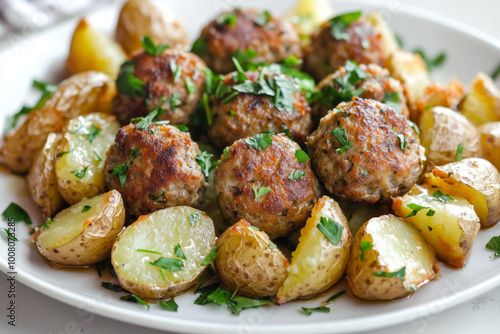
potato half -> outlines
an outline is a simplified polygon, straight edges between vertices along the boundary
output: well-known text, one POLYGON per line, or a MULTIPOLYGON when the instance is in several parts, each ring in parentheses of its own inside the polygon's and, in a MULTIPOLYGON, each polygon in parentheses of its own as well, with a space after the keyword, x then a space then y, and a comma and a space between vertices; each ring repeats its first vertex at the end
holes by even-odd
POLYGON ((219 246, 218 254, 215 263, 219 278, 225 287, 231 291, 238 291, 238 294, 252 298, 261 298, 267 296, 271 296, 276 294, 286 278, 286 269, 288 266, 288 260, 270 239, 266 233, 257 229, 244 220, 240 221, 226 230, 217 241, 217 246, 219 246))
POLYGON ((160 210, 148 215, 139 217, 137 221, 125 229, 119 236, 113 246, 111 261, 122 287, 134 294, 144 299, 155 300, 171 298, 192 286, 205 270, 209 263, 201 265, 204 260, 211 252, 215 245, 216 239, 213 222, 205 213, 190 207, 180 206, 160 210), (168 263, 177 263, 177 270, 172 267, 170 271, 151 264, 159 260, 168 263), (177 245, 186 258, 178 257, 177 245), (181 262, 183 266, 178 270, 181 262))
POLYGON ((462 158, 479 157, 482 155, 482 151, 479 132, 464 116, 459 113, 448 108, 440 107, 435 107, 424 110, 421 116, 419 127, 421 132, 421 144, 425 147, 427 159, 426 171, 431 171, 434 167, 456 161, 457 148, 461 144, 463 147, 462 154, 462 158))
POLYGON ((114 143, 116 135, 120 127, 119 123, 113 115, 101 113, 94 113, 86 116, 80 116, 68 122, 57 150, 57 157, 55 163, 55 170, 59 192, 68 203, 73 204, 81 200, 86 197, 90 198, 103 192, 105 187, 104 166, 107 151, 114 143))
POLYGON ((57 147, 61 138, 60 134, 51 133, 47 138, 45 144, 35 157, 33 163, 27 176, 27 185, 32 199, 44 218, 52 217, 55 212, 61 207, 64 201, 57 187, 54 166, 54 162, 56 158, 57 147))
POLYGON ((478 127, 481 139, 483 158, 487 160, 493 164, 500 171, 500 122, 491 122, 489 123, 485 123, 478 127))
POLYGON ((52 222, 48 221, 38 230, 35 236, 37 248, 44 257, 57 264, 65 266, 89 266, 109 257, 113 243, 124 225, 125 211, 120 193, 114 190, 107 193, 80 202, 62 211, 54 217, 52 222))
POLYGON ((77 26, 74 31, 66 64, 67 71, 73 74, 88 71, 97 71, 105 73, 114 78, 116 78, 120 69, 120 65, 126 60, 126 55, 119 44, 102 32, 95 29, 83 18, 77 26))
POLYGON ((500 91, 491 78, 483 73, 478 73, 475 78, 472 84, 472 89, 461 104, 461 113, 470 120, 471 123, 477 126, 489 122, 500 121, 500 91))
POLYGON ((461 161, 434 168, 433 173, 427 173, 424 177, 424 182, 432 186, 436 186, 452 196, 459 196, 464 197, 467 201, 473 205, 476 212, 480 219, 481 227, 488 227, 497 223, 500 219, 500 173, 491 163, 484 159, 478 158, 469 158, 461 161))
POLYGON ((381 38, 384 46, 385 53, 389 56, 400 49, 399 45, 392 30, 379 12, 372 12, 367 15, 366 18, 374 26, 376 31, 381 34, 381 38))
POLYGON ((471 249, 480 227, 479 218, 474 210, 474 208, 467 200, 460 196, 454 195, 449 199, 450 194, 446 190, 426 185, 423 186, 415 185, 409 192, 402 197, 395 198, 393 201, 393 211, 399 216, 407 220, 420 230, 427 241, 433 248, 438 258, 442 259, 451 265, 459 267, 464 265, 471 249), (421 206, 420 210, 415 205, 421 206))
POLYGON ((355 295, 360 298, 370 300, 389 300, 406 296, 415 291, 421 286, 438 276, 438 270, 433 250, 427 243, 418 230, 408 222, 393 215, 386 215, 371 219, 362 226, 354 238, 351 250, 347 272, 348 284, 355 295))
POLYGON ((324 196, 317 201, 312 211, 312 216, 308 219, 304 228, 302 228, 298 246, 292 255, 292 261, 288 269, 288 274, 283 286, 278 290, 277 299, 280 304, 296 299, 307 299, 326 291, 342 277, 347 266, 352 238, 347 221, 337 202, 326 196, 324 196), (336 236, 335 242, 330 241, 320 229, 325 228, 336 236))

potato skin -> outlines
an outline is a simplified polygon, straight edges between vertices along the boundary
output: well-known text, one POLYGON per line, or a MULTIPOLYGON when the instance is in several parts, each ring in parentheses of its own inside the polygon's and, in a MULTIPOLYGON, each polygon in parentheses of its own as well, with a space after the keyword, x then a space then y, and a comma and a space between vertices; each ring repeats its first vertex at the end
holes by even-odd
POLYGON ((485 159, 492 163, 500 171, 500 122, 491 122, 489 123, 485 123, 478 127, 481 138, 483 157, 485 159))
POLYGON ((233 224, 242 219, 266 232, 271 239, 287 235, 295 228, 305 223, 314 204, 321 194, 321 188, 314 174, 311 169, 309 160, 304 163, 299 163, 294 153, 301 148, 283 134, 271 135, 272 145, 261 151, 249 146, 244 139, 238 140, 227 149, 227 157, 223 158, 215 171, 215 176, 214 180, 219 208, 225 219, 233 224), (255 200, 255 194, 252 186, 257 188, 266 187, 271 188, 269 193, 255 200), (293 169, 306 171, 304 177, 295 181, 290 180, 289 176, 293 169))
POLYGON ((219 248, 217 257, 215 264, 219 278, 225 287, 231 291, 238 291, 238 294, 252 298, 260 298, 275 295, 286 278, 286 269, 288 266, 288 261, 282 253, 275 247, 271 248, 272 243, 265 232, 253 229, 249 223, 244 220, 240 221, 226 230, 219 238, 216 244, 219 248))
POLYGON ((60 134, 51 133, 49 134, 45 143, 41 150, 37 154, 34 159, 33 163, 27 176, 27 186, 31 196, 37 207, 41 211, 43 218, 50 218, 62 205, 64 201, 56 185, 56 178, 54 168, 54 162, 56 158, 56 150, 61 138, 60 134))
MULTIPOLYGON (((37 247, 42 256, 54 263, 64 266, 88 266, 96 263, 110 256, 112 246, 117 236, 124 226, 125 216, 125 211, 122 199, 119 193, 113 190, 107 193, 102 200, 105 204, 97 216, 90 217, 84 224, 87 225, 86 229, 74 239, 65 245, 55 248, 44 248, 38 240, 36 240, 37 247)), ((71 208, 67 208, 53 218, 56 220, 71 208)), ((45 231, 45 227, 41 227, 37 232, 37 236, 45 231)))
POLYGON ((148 35, 156 45, 165 44, 174 47, 180 44, 187 44, 188 40, 188 35, 183 25, 175 16, 167 5, 163 1, 147 0, 129 0, 122 8, 119 15, 115 33, 115 38, 121 45, 126 52, 130 54, 141 47, 141 38, 148 35))

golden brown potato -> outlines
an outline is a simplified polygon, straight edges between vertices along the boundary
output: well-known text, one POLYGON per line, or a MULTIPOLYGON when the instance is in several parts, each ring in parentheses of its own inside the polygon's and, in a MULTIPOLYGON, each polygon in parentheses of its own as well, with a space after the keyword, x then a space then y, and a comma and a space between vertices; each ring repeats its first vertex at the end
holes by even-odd
POLYGON ((461 103, 460 110, 464 116, 466 116, 471 122, 473 124, 477 126, 489 122, 500 121, 500 91, 491 78, 483 73, 478 73, 475 78, 472 84, 472 88, 469 94, 465 98, 465 100, 461 103))
POLYGON ((324 195, 317 202, 312 211, 312 215, 307 221, 306 225, 301 231, 301 235, 297 249, 292 253, 292 261, 288 269, 288 275, 283 285, 278 291, 277 298, 280 304, 296 299, 307 299, 326 291, 342 277, 347 267, 352 239, 348 223, 336 201, 324 195))
POLYGON ((44 218, 50 218, 62 205, 64 201, 57 188, 54 167, 54 162, 56 158, 57 151, 57 147, 61 138, 60 134, 50 133, 42 149, 35 155, 33 163, 27 176, 27 185, 32 199, 44 218))
POLYGON ((393 211, 399 216, 407 220, 420 230, 423 236, 434 250, 438 258, 443 260, 454 266, 460 267, 464 265, 477 235, 476 231, 480 229, 479 218, 474 210, 474 207, 465 199, 454 194, 451 198, 446 190, 427 185, 421 186, 415 185, 409 192, 402 197, 395 198, 393 202, 393 211))
POLYGON ((459 196, 464 197, 467 201, 473 205, 476 212, 480 219, 481 227, 488 227, 497 223, 500 218, 500 173, 491 163, 486 160, 479 158, 469 158, 461 161, 434 168, 432 172, 425 175, 424 182, 432 186, 436 186, 452 196, 459 196))
POLYGON ((66 64, 66 69, 70 74, 74 74, 87 71, 97 71, 106 73, 113 78, 117 77, 121 65, 126 59, 126 55, 119 44, 102 32, 95 29, 83 18, 79 23, 74 31, 66 64))
POLYGON ((260 298, 275 295, 286 278, 286 269, 288 266, 288 261, 274 243, 272 243, 266 233, 252 226, 243 219, 226 230, 217 241, 219 248, 217 257, 215 264, 219 278, 225 287, 231 291, 238 291, 238 294, 252 298, 260 298))
POLYGON ((141 47, 141 38, 148 35, 156 45, 165 44, 171 47, 181 44, 186 44, 188 41, 188 36, 183 25, 178 20, 168 6, 163 2, 152 0, 129 0, 122 8, 118 20, 115 32, 115 38, 121 45, 125 51, 129 54, 141 47))
POLYGON ((371 219, 362 226, 356 235, 352 245, 347 272, 347 278, 350 288, 357 297, 369 300, 389 300, 406 296, 415 291, 424 284, 438 276, 438 270, 433 250, 427 243, 418 230, 408 222, 393 215, 387 215, 371 219))
POLYGON ((54 217, 53 221, 49 220, 36 232, 35 238, 37 247, 41 254, 51 262, 65 266, 89 266, 109 257, 113 243, 124 225, 125 211, 120 193, 113 190, 109 192, 90 199, 86 199, 62 211, 54 217))
POLYGON ((334 12, 330 2, 327 0, 297 0, 295 6, 286 16, 288 19, 296 25, 302 42, 307 44, 310 40, 310 35, 324 22, 334 16, 334 12))
POLYGON ((477 157, 482 156, 482 151, 479 133, 475 127, 461 114, 450 109, 442 107, 436 107, 424 110, 419 125, 421 135, 421 142, 426 151, 427 160, 426 171, 431 171, 434 167, 456 161, 458 146, 462 145, 463 149, 461 154, 462 158, 477 157))
POLYGON ((104 192, 105 184, 104 168, 106 156, 109 148, 114 144, 116 135, 120 127, 118 122, 113 115, 102 113, 93 113, 85 116, 80 116, 70 120, 67 124, 63 133, 61 141, 57 149, 57 156, 55 162, 55 172, 58 190, 66 201, 71 204, 77 203, 85 197, 90 198, 104 192))
POLYGON ((400 49, 399 45, 392 30, 379 12, 372 12, 367 15, 366 19, 373 24, 376 30, 381 34, 381 38, 384 46, 385 51, 388 57, 400 49))
POLYGON ((205 213, 187 206, 179 206, 156 211, 151 214, 139 217, 137 221, 125 229, 119 236, 113 246, 111 261, 122 287, 143 299, 155 300, 171 298, 191 287, 204 272, 210 261, 205 261, 208 255, 217 252, 214 248, 216 240, 213 222, 205 213))
POLYGON ((485 123, 478 127, 481 139, 483 158, 487 160, 493 164, 500 171, 500 122, 491 122, 489 123, 485 123))

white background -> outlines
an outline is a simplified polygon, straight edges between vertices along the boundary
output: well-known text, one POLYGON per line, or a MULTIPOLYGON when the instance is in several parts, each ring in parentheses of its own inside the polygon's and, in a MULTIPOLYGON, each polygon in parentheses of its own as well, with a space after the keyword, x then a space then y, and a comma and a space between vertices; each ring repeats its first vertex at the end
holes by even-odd
MULTIPOLYGON (((8 284, 6 275, 0 272, 0 333, 47 334, 74 333, 119 333, 124 334, 149 333, 153 334, 162 332, 112 320, 82 311, 52 299, 19 283, 16 288, 17 313, 16 327, 7 326, 7 300, 8 284)), ((432 315, 397 326, 380 330, 371 333, 467 333, 472 330, 477 333, 484 333, 497 330, 500 326, 500 287, 490 292, 473 300, 441 313, 432 315)), ((454 19, 500 39, 500 21, 497 16, 500 11, 500 2, 496 0, 402 0, 398 1, 390 0, 384 0, 388 7, 409 5, 431 11, 454 19)))

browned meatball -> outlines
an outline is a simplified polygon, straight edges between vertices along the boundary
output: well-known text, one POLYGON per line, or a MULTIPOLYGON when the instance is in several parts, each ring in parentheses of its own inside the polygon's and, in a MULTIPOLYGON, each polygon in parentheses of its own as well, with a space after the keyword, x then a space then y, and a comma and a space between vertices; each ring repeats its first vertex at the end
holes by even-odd
POLYGON ((359 98, 354 98, 353 102, 340 104, 337 109, 322 118, 319 127, 308 139, 308 146, 314 169, 328 191, 344 200, 357 201, 368 203, 373 203, 389 201, 392 196, 398 196, 407 192, 417 180, 423 169, 423 151, 418 137, 409 125, 407 117, 397 113, 390 107, 377 101, 359 98))
POLYGON ((317 80, 323 79, 327 74, 332 73, 349 60, 355 61, 359 64, 367 64, 371 63, 383 65, 387 56, 383 46, 382 35, 375 28, 373 24, 362 18, 356 20, 348 25, 343 32, 343 39, 336 39, 332 33, 332 23, 336 20, 335 18, 322 24, 320 30, 314 33, 311 37, 311 43, 306 49, 304 62, 305 70, 317 80))
POLYGON ((349 60, 346 64, 334 73, 327 76, 319 83, 317 88, 321 92, 318 100, 312 108, 313 118, 317 121, 340 103, 351 101, 353 96, 358 96, 367 99, 371 99, 383 102, 394 108, 395 111, 408 117, 409 111, 406 102, 405 90, 401 82, 391 77, 388 70, 375 64, 366 65, 362 64, 358 66, 349 60))
POLYGON ((231 58, 237 51, 248 54, 253 62, 277 63, 292 55, 301 60, 302 52, 298 31, 292 23, 283 18, 273 16, 261 10, 251 9, 234 9, 233 11, 221 13, 217 18, 204 27, 198 39, 193 46, 193 51, 200 55, 214 72, 225 74, 236 69, 231 58))
POLYGON ((311 129, 311 110, 305 97, 301 93, 293 78, 287 75, 267 73, 261 77, 259 71, 244 72, 247 79, 243 82, 235 82, 236 73, 228 73, 219 85, 226 88, 227 93, 221 96, 212 97, 212 107, 211 107, 213 122, 208 131, 208 135, 213 143, 221 149, 230 145, 238 139, 264 132, 268 130, 278 133, 288 129, 295 140, 300 143, 304 142, 311 129), (249 91, 245 87, 252 86, 252 83, 258 83, 258 87, 251 87, 251 90, 260 94, 237 92, 242 90, 249 91), (277 94, 281 98, 277 99, 269 94, 277 94), (290 102, 284 106, 281 102, 285 100, 290 102), (239 94, 229 99, 231 94, 239 94), (281 88, 276 91, 278 83, 281 88))
POLYGON ((234 224, 242 219, 266 232, 270 238, 274 238, 288 235, 292 230, 305 223, 314 204, 321 194, 320 186, 310 166, 310 162, 307 156, 296 158, 296 152, 300 150, 300 146, 282 134, 274 135, 260 134, 253 137, 239 140, 229 147, 216 170, 214 180, 218 203, 221 212, 225 219, 234 224))
POLYGON ((181 132, 175 126, 151 124, 143 130, 137 128, 138 125, 129 125, 121 128, 116 137, 116 144, 111 147, 108 153, 105 165, 106 184, 109 189, 115 189, 120 192, 125 203, 128 214, 137 216, 168 207, 184 205, 197 207, 204 201, 204 192, 207 186, 202 170, 196 161, 196 156, 201 153, 197 143, 193 141, 188 133, 181 132))
POLYGON ((146 52, 139 51, 127 62, 123 65, 117 80, 117 87, 119 91, 113 102, 113 111, 122 125, 128 124, 132 118, 145 116, 156 107, 160 107, 165 111, 158 119, 168 120, 173 124, 187 124, 190 116, 194 111, 205 89, 205 73, 201 70, 207 66, 197 55, 178 49, 167 49, 159 55, 153 56, 146 52))

